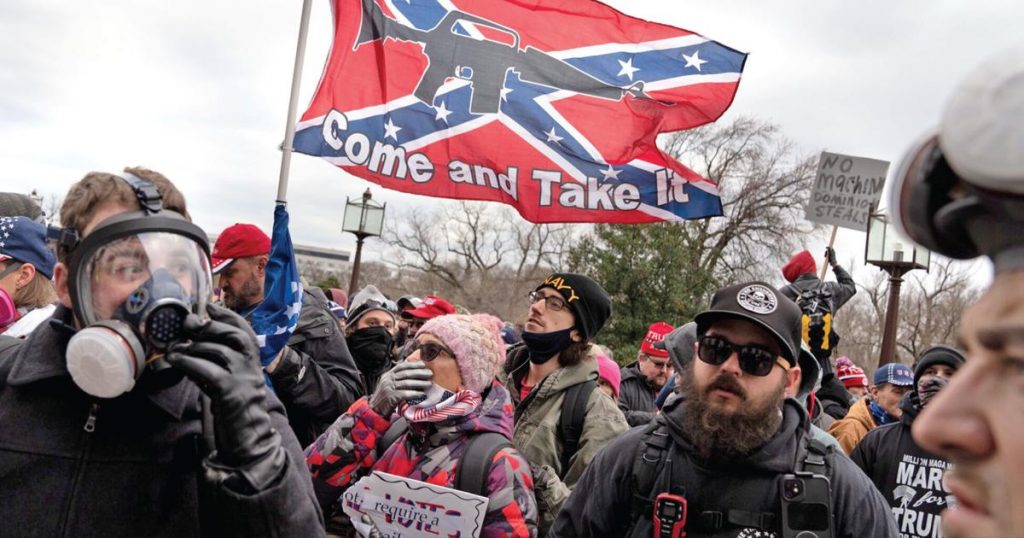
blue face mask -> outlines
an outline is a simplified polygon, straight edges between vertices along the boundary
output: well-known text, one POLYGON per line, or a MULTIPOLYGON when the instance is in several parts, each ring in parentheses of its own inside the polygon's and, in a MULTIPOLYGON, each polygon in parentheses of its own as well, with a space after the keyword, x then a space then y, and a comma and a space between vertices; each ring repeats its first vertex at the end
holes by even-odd
POLYGON ((567 348, 572 344, 571 333, 574 328, 569 328, 564 330, 544 333, 536 333, 525 331, 522 334, 522 339, 529 353, 529 360, 535 364, 544 364, 554 356, 567 348))

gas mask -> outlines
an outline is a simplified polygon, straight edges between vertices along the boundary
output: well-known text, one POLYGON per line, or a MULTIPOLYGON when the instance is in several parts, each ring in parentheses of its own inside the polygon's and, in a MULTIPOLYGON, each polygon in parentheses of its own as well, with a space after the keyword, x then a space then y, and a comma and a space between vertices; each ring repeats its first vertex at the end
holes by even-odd
POLYGON ((957 89, 947 104, 938 131, 927 134, 913 145, 901 161, 889 192, 889 206, 902 233, 923 246, 947 257, 965 259, 986 255, 992 259, 996 273, 1024 269, 1024 235, 1019 234, 1024 222, 1024 152, 1021 145, 1024 140, 1024 49, 1016 49, 994 57, 974 71, 957 89))
POLYGON ((76 384, 85 392, 96 397, 113 398, 131 390, 145 371, 169 367, 161 358, 170 346, 183 338, 183 322, 189 313, 206 317, 206 305, 212 290, 208 241, 202 230, 175 213, 167 211, 143 211, 117 215, 103 221, 74 248, 69 267, 69 287, 75 316, 82 328, 69 341, 66 352, 68 370, 76 384))

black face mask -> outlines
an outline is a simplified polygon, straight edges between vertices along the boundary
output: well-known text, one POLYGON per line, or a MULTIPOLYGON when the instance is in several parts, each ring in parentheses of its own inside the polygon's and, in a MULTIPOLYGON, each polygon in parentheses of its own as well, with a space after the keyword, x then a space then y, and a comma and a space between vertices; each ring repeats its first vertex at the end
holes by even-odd
POLYGON ((572 327, 564 330, 545 333, 536 333, 525 331, 522 334, 522 339, 529 353, 529 360, 536 364, 544 364, 555 355, 569 347, 573 342, 571 338, 572 327))
POLYGON ((383 327, 369 327, 354 331, 346 340, 350 351, 359 369, 365 373, 375 373, 384 368, 388 364, 393 343, 392 335, 383 327))

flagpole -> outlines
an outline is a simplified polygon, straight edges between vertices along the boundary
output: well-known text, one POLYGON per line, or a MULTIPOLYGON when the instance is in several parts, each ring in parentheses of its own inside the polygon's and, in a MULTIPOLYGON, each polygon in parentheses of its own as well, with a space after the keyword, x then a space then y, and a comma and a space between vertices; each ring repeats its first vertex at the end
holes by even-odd
POLYGON ((278 189, 276 199, 277 204, 286 204, 291 157, 293 150, 293 144, 295 132, 295 118, 307 36, 312 0, 303 0, 299 34, 294 65, 286 128, 285 138, 281 148, 282 155, 278 189))

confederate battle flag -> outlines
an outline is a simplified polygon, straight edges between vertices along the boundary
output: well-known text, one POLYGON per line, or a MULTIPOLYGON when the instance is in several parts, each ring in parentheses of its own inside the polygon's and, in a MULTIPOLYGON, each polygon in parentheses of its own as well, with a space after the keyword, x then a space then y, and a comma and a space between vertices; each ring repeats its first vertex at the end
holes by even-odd
POLYGON ((390 189, 436 197, 499 201, 513 206, 531 222, 593 222, 638 223, 722 215, 717 187, 656 148, 656 134, 696 127, 716 120, 733 101, 746 55, 686 30, 628 17, 599 2, 585 0, 333 0, 335 35, 332 49, 314 99, 298 124, 294 150, 323 158, 349 172, 390 189))

